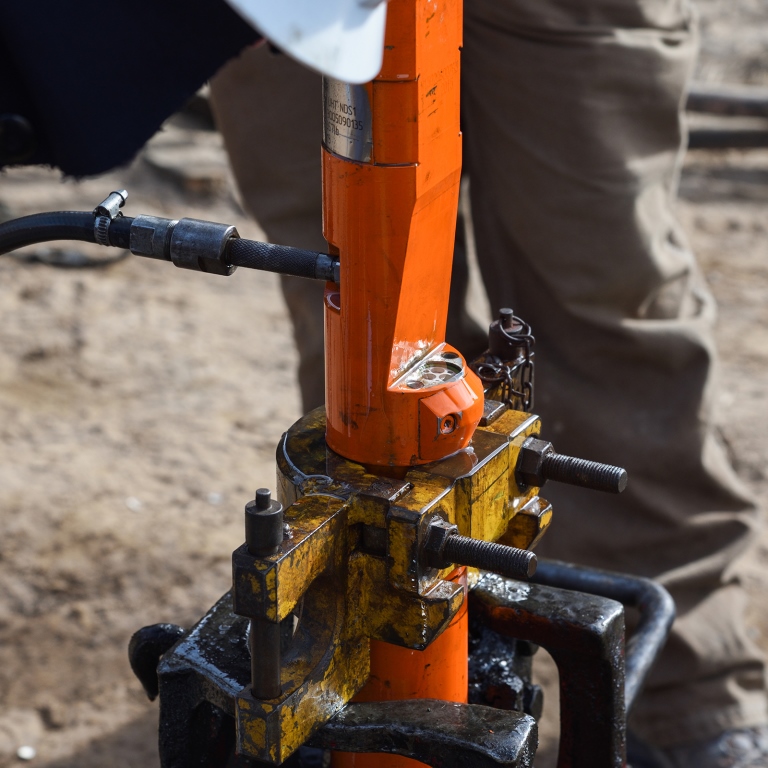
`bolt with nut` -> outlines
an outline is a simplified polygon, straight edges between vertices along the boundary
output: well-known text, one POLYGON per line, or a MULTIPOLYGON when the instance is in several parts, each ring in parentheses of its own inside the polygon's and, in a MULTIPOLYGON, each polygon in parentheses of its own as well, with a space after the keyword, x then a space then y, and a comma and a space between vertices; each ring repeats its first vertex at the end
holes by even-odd
POLYGON ((421 555, 426 565, 440 569, 447 568, 454 564, 474 567, 512 578, 526 580, 532 577, 536 570, 537 558, 533 552, 492 542, 479 540, 459 535, 457 526, 451 524, 440 518, 436 518, 428 526, 421 555))
POLYGON ((528 437, 521 447, 515 471, 515 477, 519 485, 541 487, 548 479, 595 490, 613 493, 620 493, 626 488, 628 477, 625 469, 615 466, 559 454, 555 452, 551 443, 534 437, 528 437))

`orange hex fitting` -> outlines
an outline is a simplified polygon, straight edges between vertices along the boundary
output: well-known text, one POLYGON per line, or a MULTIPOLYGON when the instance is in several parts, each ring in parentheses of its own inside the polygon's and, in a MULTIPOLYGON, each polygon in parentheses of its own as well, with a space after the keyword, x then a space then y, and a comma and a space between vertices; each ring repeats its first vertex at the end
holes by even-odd
POLYGON ((341 456, 369 465, 405 467, 438 460, 468 445, 483 412, 482 385, 460 354, 444 342, 461 168, 461 136, 459 126, 459 97, 462 0, 389 0, 383 71, 371 84, 356 86, 326 79, 324 83, 324 144, 322 152, 325 236, 341 263, 341 285, 327 284, 325 298, 327 442, 341 456))

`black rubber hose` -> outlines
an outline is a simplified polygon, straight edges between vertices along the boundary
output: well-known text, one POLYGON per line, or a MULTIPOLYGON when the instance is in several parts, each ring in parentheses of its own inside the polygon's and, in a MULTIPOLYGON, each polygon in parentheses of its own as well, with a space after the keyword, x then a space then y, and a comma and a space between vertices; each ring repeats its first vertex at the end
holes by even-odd
POLYGON ((77 240, 87 242, 95 242, 94 217, 91 212, 73 212, 64 211, 35 214, 4 222, 0 226, 0 254, 4 254, 22 247, 38 243, 59 240, 77 240))
POLYGON ((119 216, 112 220, 108 232, 109 244, 112 246, 125 249, 130 251, 130 232, 134 219, 133 217, 119 216))

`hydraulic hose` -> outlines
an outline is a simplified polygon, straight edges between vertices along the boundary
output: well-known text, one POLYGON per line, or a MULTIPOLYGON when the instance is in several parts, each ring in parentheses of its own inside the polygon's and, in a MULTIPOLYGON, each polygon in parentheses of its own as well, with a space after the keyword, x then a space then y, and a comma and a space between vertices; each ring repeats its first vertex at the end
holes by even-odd
POLYGON ((22 247, 57 240, 73 240, 112 246, 129 250, 135 255, 169 261, 178 267, 222 275, 231 275, 237 266, 338 283, 340 267, 338 258, 325 253, 241 239, 234 226, 187 218, 176 220, 144 215, 133 218, 124 216, 118 211, 128 193, 122 190, 113 193, 92 212, 61 211, 36 214, 0 223, 0 255, 22 247))
POLYGON ((0 224, 0 254, 4 254, 22 247, 39 243, 58 240, 76 240, 94 243, 95 239, 93 212, 60 211, 35 214, 12 220, 0 224))

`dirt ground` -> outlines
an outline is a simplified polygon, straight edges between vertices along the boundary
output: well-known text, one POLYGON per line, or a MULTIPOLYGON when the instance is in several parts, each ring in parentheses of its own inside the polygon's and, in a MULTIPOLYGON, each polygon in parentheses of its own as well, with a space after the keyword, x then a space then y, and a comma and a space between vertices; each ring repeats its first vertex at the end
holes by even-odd
MULTIPOLYGON (((35 747, 35 764, 49 768, 148 768, 158 765, 156 742, 157 705, 148 703, 128 668, 126 647, 133 630, 161 620, 189 626, 229 587, 231 551, 242 542, 242 506, 257 486, 274 486, 273 455, 279 436, 300 414, 293 374, 296 358, 276 277, 242 270, 229 279, 188 272, 138 257, 97 269, 56 269, 31 260, 28 252, 23 258, 0 257, 0 701, 0 766, 17 763, 19 746, 35 747)), ((721 420, 739 476, 767 503, 768 410, 765 404, 768 375, 768 150, 689 153, 682 178, 679 211, 720 305, 718 336, 722 351, 721 420)), ((244 216, 231 191, 219 135, 176 125, 159 134, 129 168, 75 184, 46 169, 16 169, 0 176, 0 213, 7 218, 44 210, 89 210, 113 188, 130 190, 128 213, 195 217, 235 223, 243 236, 260 238, 259 228, 244 216)), ((763 0, 701 2, 705 48, 698 76, 708 81, 768 84, 765 57, 768 8, 763 0)), ((755 639, 768 649, 768 537, 751 559, 752 622, 755 639)), ((77 251, 100 258, 106 251, 77 245, 77 251)))

